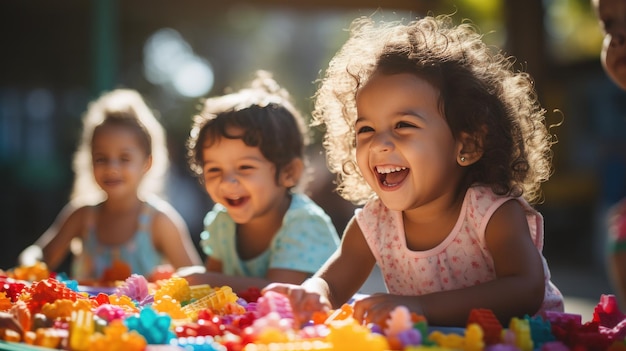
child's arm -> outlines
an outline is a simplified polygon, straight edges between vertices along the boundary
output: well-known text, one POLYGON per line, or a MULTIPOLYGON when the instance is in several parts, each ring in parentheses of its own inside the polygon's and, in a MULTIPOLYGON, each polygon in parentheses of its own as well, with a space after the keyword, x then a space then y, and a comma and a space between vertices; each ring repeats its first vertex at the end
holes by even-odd
POLYGON ((398 296, 386 294, 375 295, 356 302, 354 308, 355 319, 379 322, 386 319, 390 311, 398 305, 404 305, 412 311, 425 316, 430 325, 447 326, 462 326, 466 324, 470 311, 475 308, 491 309, 502 323, 508 323, 512 317, 520 318, 526 314, 533 315, 539 310, 544 297, 545 282, 542 259, 531 238, 523 207, 516 201, 508 201, 496 210, 486 228, 486 240, 488 248, 493 257, 497 278, 492 281, 466 288, 417 296, 398 296))
POLYGON ((208 284, 212 286, 230 286, 235 292, 244 291, 251 287, 263 288, 273 282, 278 282, 296 284, 302 283, 309 275, 309 273, 283 269, 270 269, 266 277, 262 278, 237 276, 230 276, 222 273, 222 262, 208 257, 205 267, 186 267, 176 272, 177 276, 184 277, 192 285, 208 284))
POLYGON ((38 261, 44 261, 50 270, 55 270, 65 258, 70 248, 70 244, 73 238, 81 236, 84 229, 84 220, 87 208, 84 207, 78 208, 70 202, 63 209, 56 218, 54 222, 34 244, 26 248, 20 255, 18 259, 20 265, 31 265, 38 261))
POLYGON ((162 203, 158 205, 158 210, 155 214, 152 227, 153 240, 156 248, 163 253, 171 265, 175 268, 198 265, 202 264, 200 257, 191 239, 187 226, 182 217, 172 206, 166 203, 162 203))
POLYGON ((313 312, 330 308, 338 308, 349 300, 354 295, 367 279, 375 263, 375 259, 354 217, 348 225, 343 235, 339 248, 327 261, 313 277, 307 280, 301 286, 285 284, 271 284, 264 290, 272 290, 288 295, 301 322, 307 320, 313 312))
POLYGON ((352 298, 354 294, 358 291, 368 278, 376 262, 375 258, 372 253, 354 216, 346 227, 339 247, 337 250, 313 277, 322 279, 311 279, 302 285, 309 290, 313 290, 324 295, 331 304, 333 308, 338 308, 352 298))
POLYGON ((263 278, 239 276, 232 276, 220 273, 203 270, 201 271, 195 271, 191 274, 188 274, 188 268, 184 268, 176 273, 177 276, 183 277, 188 281, 189 285, 194 285, 207 284, 213 287, 226 286, 231 287, 233 291, 238 292, 244 291, 252 287, 256 287, 261 289, 274 282, 273 281, 263 278))

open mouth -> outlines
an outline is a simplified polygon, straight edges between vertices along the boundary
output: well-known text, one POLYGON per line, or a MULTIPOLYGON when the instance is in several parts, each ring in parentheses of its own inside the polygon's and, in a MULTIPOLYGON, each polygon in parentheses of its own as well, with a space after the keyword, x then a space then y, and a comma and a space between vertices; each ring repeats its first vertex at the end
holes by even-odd
POLYGON ((377 166, 376 171, 378 175, 379 182, 386 187, 393 187, 402 183, 409 173, 409 169, 406 167, 394 166, 396 167, 382 166, 377 166))
POLYGON ((233 197, 229 198, 226 198, 226 202, 227 202, 229 206, 235 207, 240 206, 247 202, 249 198, 250 197, 233 197))

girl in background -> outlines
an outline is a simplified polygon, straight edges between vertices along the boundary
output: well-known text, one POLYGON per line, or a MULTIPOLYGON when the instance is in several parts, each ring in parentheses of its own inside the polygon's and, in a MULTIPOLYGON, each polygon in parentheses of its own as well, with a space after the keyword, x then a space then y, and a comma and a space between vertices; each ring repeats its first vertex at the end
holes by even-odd
POLYGON ((164 130, 142 98, 135 90, 118 89, 105 94, 90 104, 83 121, 82 137, 73 161, 75 176, 72 194, 68 203, 48 230, 31 246, 20 255, 20 263, 26 265, 39 261, 45 262, 50 270, 55 270, 71 250, 75 255, 72 261, 70 276, 84 283, 122 279, 133 273, 150 276, 158 266, 168 263, 175 268, 199 264, 201 260, 191 240, 186 224, 178 212, 168 203, 159 197, 169 162, 164 130))

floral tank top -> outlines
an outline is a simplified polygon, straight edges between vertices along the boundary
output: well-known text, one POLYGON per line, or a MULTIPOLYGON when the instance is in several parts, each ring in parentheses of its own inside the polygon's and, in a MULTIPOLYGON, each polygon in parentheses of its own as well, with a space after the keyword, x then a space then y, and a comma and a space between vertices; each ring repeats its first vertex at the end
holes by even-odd
MULTIPOLYGON (((356 209, 356 220, 381 270, 386 287, 389 293, 401 295, 422 295, 434 292, 452 290, 480 284, 496 278, 492 256, 487 249, 484 235, 488 221, 497 208, 507 201, 513 199, 519 201, 526 210, 528 223, 533 241, 541 254, 543 246, 543 217, 523 199, 496 195, 489 188, 481 186, 473 186, 466 193, 458 221, 449 235, 436 247, 423 251, 411 251, 406 244, 402 213, 388 209, 379 199, 370 200, 362 209, 356 209)), ((550 281, 550 272, 545 259, 542 255, 545 278, 545 292, 544 301, 539 313, 547 310, 563 312, 563 298, 560 292, 550 281)))

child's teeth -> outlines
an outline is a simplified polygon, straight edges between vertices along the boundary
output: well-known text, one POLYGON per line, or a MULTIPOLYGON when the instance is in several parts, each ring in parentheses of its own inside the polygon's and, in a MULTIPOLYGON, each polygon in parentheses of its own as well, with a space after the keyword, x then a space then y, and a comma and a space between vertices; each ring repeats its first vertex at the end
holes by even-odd
POLYGON ((406 167, 378 167, 376 168, 378 173, 385 174, 400 171, 406 169, 406 167))

